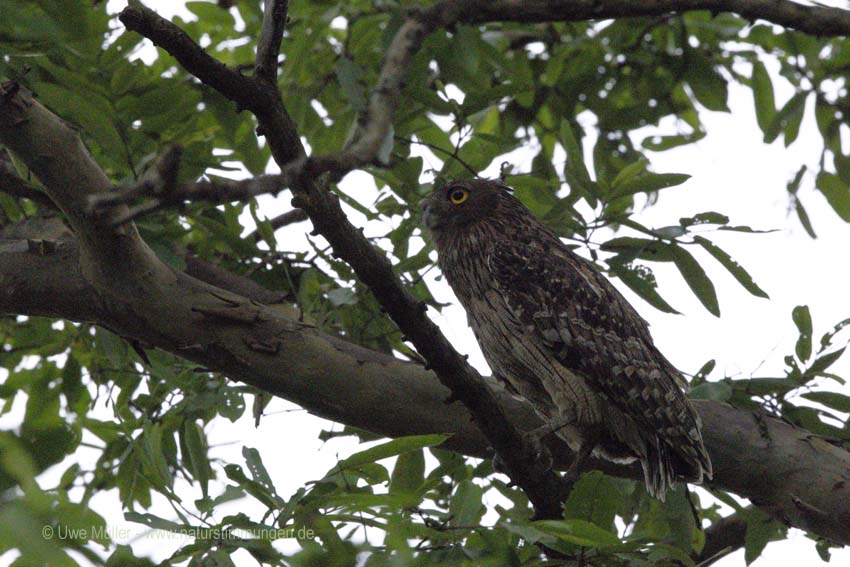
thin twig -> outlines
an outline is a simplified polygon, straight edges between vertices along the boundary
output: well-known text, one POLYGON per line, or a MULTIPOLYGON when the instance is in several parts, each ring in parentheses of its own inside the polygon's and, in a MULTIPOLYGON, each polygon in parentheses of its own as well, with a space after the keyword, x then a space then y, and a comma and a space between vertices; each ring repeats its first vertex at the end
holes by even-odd
POLYGON ((478 172, 470 165, 465 161, 459 157, 457 150, 453 151, 447 150, 437 145, 419 140, 408 139, 403 137, 395 136, 395 140, 411 145, 415 144, 424 146, 436 152, 439 152, 447 156, 456 161, 475 177, 478 177, 478 172))
POLYGON ((752 508, 747 506, 743 513, 737 512, 716 521, 705 529, 705 544, 699 554, 692 554, 693 561, 701 567, 706 567, 740 548, 744 546, 747 531, 746 512, 752 508))
POLYGON ((287 19, 288 7, 288 0, 266 0, 265 5, 261 31, 257 43, 257 53, 254 73, 257 78, 268 83, 275 83, 278 70, 278 57, 287 19))
POLYGON ((11 158, 5 149, 0 149, 0 191, 17 198, 25 198, 30 200, 39 205, 53 209, 58 209, 51 199, 35 185, 21 178, 16 171, 11 158))
MULTIPOLYGON (((309 217, 303 209, 293 209, 270 219, 269 222, 273 230, 276 230, 292 224, 309 220, 309 217)), ((256 229, 244 237, 248 239, 252 238, 259 241, 262 238, 258 230, 256 229)))

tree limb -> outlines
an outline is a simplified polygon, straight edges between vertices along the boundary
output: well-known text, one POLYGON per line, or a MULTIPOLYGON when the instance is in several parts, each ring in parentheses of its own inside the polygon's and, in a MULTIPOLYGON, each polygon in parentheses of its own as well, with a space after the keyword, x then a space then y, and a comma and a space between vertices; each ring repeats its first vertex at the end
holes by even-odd
MULTIPOLYGON (((156 304, 142 305, 155 315, 139 325, 131 316, 133 298, 124 298, 120 310, 105 304, 80 270, 77 244, 63 241, 45 251, 30 247, 26 240, 0 240, 0 313, 34 315, 94 322, 202 365, 298 404, 315 415, 390 437, 436 433, 453 433, 443 447, 473 457, 487 457, 489 443, 460 403, 445 404, 450 391, 429 371, 418 365, 348 343, 295 320, 295 314, 256 304, 255 321, 238 324, 221 317, 193 320, 186 316, 192 305, 179 304, 177 309, 156 304), (276 351, 252 349, 250 345, 275 345, 276 351)), ((694 404, 703 422, 706 447, 717 470, 710 487, 739 494, 779 520, 841 544, 850 545, 850 454, 782 420, 753 414, 719 402, 696 400, 694 404), (822 513, 811 514, 802 502, 822 513)), ((487 380, 511 420, 524 431, 542 425, 532 408, 487 380)), ((734 516, 707 529, 707 546, 715 541, 715 553, 740 541, 742 521, 734 516)), ((594 459, 592 467, 616 476, 643 479, 639 467, 625 467, 594 459)), ((566 470, 574 457, 564 444, 555 442, 551 446, 557 469, 566 470)), ((187 289, 198 285, 194 279, 185 277, 171 291, 188 298, 187 289)), ((707 559, 713 555, 705 551, 700 556, 707 559)))
MULTIPOLYGON (((309 217, 303 209, 293 209, 269 219, 269 222, 273 230, 275 230, 297 223, 309 220, 309 217)), ((253 238, 257 240, 261 238, 260 234, 258 230, 254 230, 244 238, 253 238)))
POLYGON ((714 13, 731 12, 753 21, 759 19, 817 36, 841 36, 850 35, 850 11, 821 5, 804 5, 788 0, 541 0, 445 0, 426 9, 438 20, 440 28, 459 23, 472 24, 500 21, 531 23, 596 20, 655 16, 701 10, 706 10, 714 13))
POLYGON ((717 520, 705 529, 705 543, 700 553, 692 555, 693 562, 701 567, 706 567, 744 546, 746 537, 747 525, 745 514, 736 512, 717 520))
POLYGON ((241 180, 214 177, 176 186, 163 184, 156 174, 144 176, 137 182, 113 191, 94 194, 88 197, 88 212, 97 215, 103 215, 119 205, 129 205, 142 198, 143 202, 111 216, 109 221, 113 226, 127 223, 145 214, 168 207, 179 207, 188 202, 228 203, 235 201, 247 201, 256 196, 264 194, 276 194, 292 183, 295 178, 293 171, 298 169, 297 164, 283 169, 281 174, 263 175, 241 180))

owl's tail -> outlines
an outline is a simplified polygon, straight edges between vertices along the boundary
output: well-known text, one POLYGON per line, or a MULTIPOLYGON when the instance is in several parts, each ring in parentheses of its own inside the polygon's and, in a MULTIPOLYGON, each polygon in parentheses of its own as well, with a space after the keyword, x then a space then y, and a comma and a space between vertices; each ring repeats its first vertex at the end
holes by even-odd
POLYGON ((677 481, 682 481, 700 484, 712 478, 713 473, 711 463, 703 443, 701 435, 697 429, 696 434, 684 436, 690 443, 681 443, 674 447, 665 440, 656 435, 648 441, 646 454, 640 459, 644 475, 647 492, 661 501, 665 501, 666 491, 677 481))

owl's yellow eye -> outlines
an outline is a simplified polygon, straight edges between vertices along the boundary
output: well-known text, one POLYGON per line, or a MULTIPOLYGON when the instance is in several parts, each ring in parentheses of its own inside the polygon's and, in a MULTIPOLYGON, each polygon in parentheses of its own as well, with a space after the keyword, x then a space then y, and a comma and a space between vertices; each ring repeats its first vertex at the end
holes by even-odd
POLYGON ((460 204, 464 202, 468 199, 469 194, 467 190, 458 188, 453 190, 449 194, 449 200, 454 204, 460 204))

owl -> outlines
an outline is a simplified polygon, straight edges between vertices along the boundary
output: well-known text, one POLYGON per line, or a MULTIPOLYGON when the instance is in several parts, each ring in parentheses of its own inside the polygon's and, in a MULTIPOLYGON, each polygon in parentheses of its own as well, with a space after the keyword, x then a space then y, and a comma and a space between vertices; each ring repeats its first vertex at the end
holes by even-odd
POLYGON ((655 347, 646 323, 607 279, 591 263, 575 254, 553 234, 501 183, 488 180, 457 180, 433 191, 421 204, 422 221, 438 253, 438 264, 468 316, 468 321, 493 372, 511 393, 528 400, 547 425, 561 437, 577 455, 569 473, 575 478, 590 454, 619 463, 641 462, 647 492, 662 500, 673 481, 681 480, 699 483, 712 476, 711 462, 703 444, 700 419, 683 392, 687 382, 655 347))

